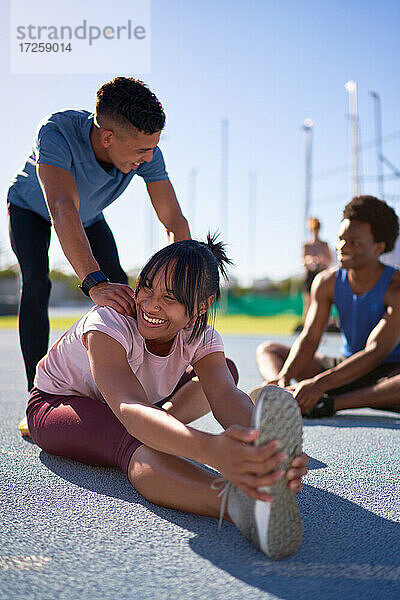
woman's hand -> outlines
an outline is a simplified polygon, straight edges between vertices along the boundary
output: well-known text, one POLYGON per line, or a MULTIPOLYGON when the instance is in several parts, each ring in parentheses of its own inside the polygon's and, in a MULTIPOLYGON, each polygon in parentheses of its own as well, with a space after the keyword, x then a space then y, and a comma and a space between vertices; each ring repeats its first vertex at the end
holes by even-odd
MULTIPOLYGON (((279 450, 280 443, 276 440, 260 446, 253 445, 259 434, 257 430, 234 425, 213 439, 211 451, 213 460, 209 462, 218 469, 223 476, 252 498, 264 501, 272 501, 272 496, 257 489, 273 485, 282 478, 284 472, 276 468, 288 457, 279 450)), ((299 492, 302 486, 301 478, 307 471, 308 457, 304 454, 292 460, 291 467, 286 474, 290 489, 299 492)))
POLYGON ((286 477, 288 481, 288 487, 296 493, 299 493, 301 490, 303 485, 302 481, 302 477, 307 474, 308 470, 309 456, 304 452, 299 456, 294 458, 290 464, 290 468, 286 471, 286 477))

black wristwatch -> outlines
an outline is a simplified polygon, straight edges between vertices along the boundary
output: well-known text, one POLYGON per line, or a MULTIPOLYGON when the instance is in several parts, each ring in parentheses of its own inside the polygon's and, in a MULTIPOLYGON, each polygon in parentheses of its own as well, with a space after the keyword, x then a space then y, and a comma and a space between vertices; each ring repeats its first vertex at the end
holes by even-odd
POLYGON ((100 283, 105 282, 109 282, 109 280, 101 270, 88 274, 82 282, 80 286, 78 286, 83 292, 86 296, 90 297, 89 294, 89 290, 93 287, 100 283))

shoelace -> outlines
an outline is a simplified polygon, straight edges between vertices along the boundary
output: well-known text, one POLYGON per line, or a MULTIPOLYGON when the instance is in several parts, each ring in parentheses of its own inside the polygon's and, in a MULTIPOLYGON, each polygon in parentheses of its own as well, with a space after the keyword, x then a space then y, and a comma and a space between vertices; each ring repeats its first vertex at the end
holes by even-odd
POLYGON ((220 516, 219 517, 218 530, 221 528, 223 519, 225 512, 226 507, 229 493, 232 483, 223 477, 219 477, 214 480, 211 484, 211 489, 216 490, 220 490, 217 497, 221 498, 220 516))

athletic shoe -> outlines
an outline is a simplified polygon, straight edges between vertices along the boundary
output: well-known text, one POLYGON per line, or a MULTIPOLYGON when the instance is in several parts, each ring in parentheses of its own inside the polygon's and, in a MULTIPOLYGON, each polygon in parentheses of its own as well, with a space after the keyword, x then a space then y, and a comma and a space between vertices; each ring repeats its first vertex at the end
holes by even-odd
MULTIPOLYGON (((295 553, 301 544, 303 527, 295 492, 289 489, 285 474, 293 458, 300 455, 302 450, 302 419, 297 403, 289 392, 276 386, 265 386, 260 394, 253 416, 253 426, 261 431, 255 445, 261 445, 278 438, 281 443, 280 451, 286 453, 287 459, 277 468, 284 471, 282 478, 275 484, 261 489, 275 498, 272 503, 253 499, 226 480, 219 494, 222 498, 220 524, 226 508, 231 519, 245 537, 255 546, 274 560, 279 560, 295 553)), ((222 480, 216 480, 212 486, 216 488, 222 480)))
POLYGON ((266 384, 260 384, 250 389, 247 393, 254 405, 258 404, 257 403, 258 397, 262 390, 265 388, 266 384))
POLYGON ((28 427, 28 425, 27 420, 26 415, 21 421, 18 426, 18 428, 20 432, 23 437, 30 437, 30 433, 28 427))
POLYGON ((312 409, 303 415, 305 418, 312 419, 328 417, 335 415, 334 404, 334 398, 325 394, 323 396, 312 409))

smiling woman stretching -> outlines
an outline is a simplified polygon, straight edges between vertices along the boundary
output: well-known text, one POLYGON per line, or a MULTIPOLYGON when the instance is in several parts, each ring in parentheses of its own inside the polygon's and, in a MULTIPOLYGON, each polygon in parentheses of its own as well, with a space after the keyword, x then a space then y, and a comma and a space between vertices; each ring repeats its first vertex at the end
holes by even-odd
POLYGON ((306 473, 307 456, 301 453, 301 420, 297 405, 289 393, 274 386, 269 386, 258 404, 252 426, 253 406, 248 396, 237 388, 224 356, 222 340, 217 332, 207 325, 208 311, 219 294, 219 269, 225 276, 225 265, 229 263, 221 243, 217 243, 209 236, 206 243, 189 240, 174 243, 156 253, 147 263, 140 274, 134 294, 137 317, 123 316, 112 308, 95 306, 58 340, 39 363, 27 410, 29 430, 34 441, 47 452, 93 465, 121 467, 136 490, 153 503, 193 513, 232 520, 250 541, 273 558, 280 558, 294 552, 300 544, 302 528, 295 495, 301 488, 301 476, 306 473), (225 431, 220 434, 202 432, 185 425, 211 410, 225 431), (210 465, 220 472, 214 473, 186 459, 210 465))

